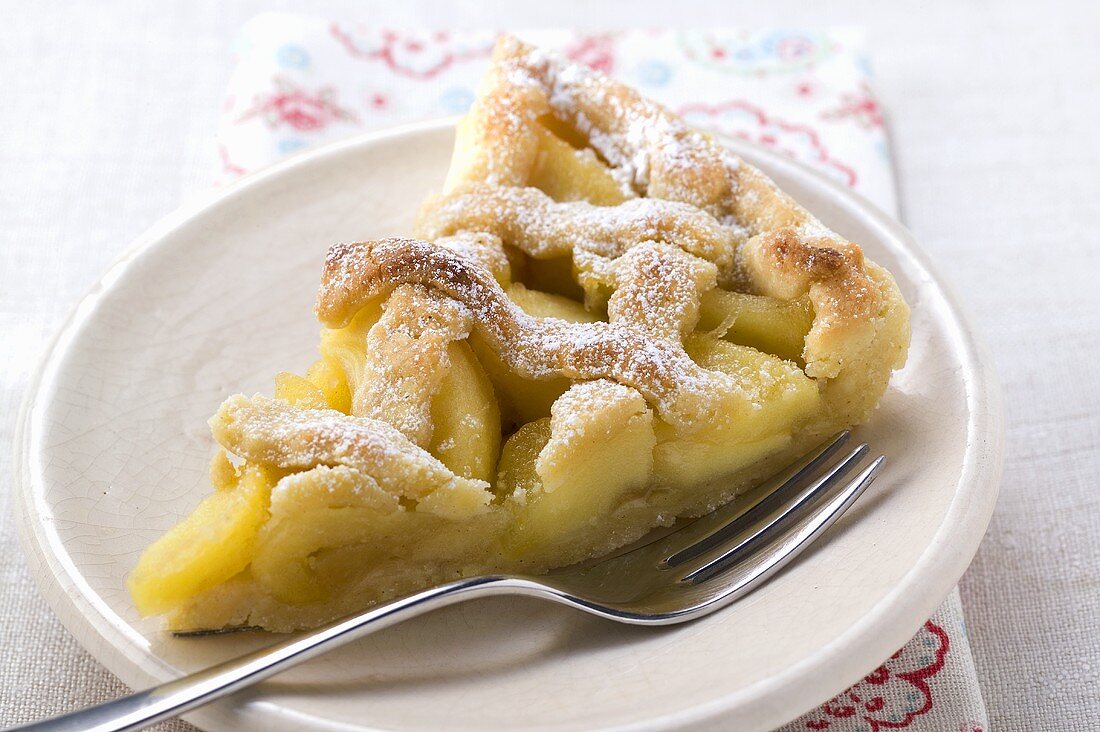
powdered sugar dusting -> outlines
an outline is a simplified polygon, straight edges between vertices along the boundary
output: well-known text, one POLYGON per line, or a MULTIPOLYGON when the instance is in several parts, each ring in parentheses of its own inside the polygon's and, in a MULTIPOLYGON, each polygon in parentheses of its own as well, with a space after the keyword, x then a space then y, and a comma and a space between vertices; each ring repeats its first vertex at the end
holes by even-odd
POLYGON ((452 497, 454 506, 467 507, 471 502, 485 504, 488 500, 488 485, 482 481, 466 479, 454 474, 428 452, 412 443, 399 431, 387 422, 370 418, 349 416, 330 409, 300 409, 282 401, 258 395, 251 398, 238 394, 226 400, 209 422, 215 439, 229 451, 250 461, 292 470, 307 470, 320 466, 344 466, 369 475, 388 493, 414 500, 422 500, 433 494, 441 494, 436 503, 443 511, 449 507, 446 498, 452 497))
POLYGON ((503 187, 475 183, 462 186, 449 193, 430 200, 425 206, 418 225, 422 235, 430 239, 474 232, 488 233, 538 259, 573 255, 578 262, 587 252, 609 258, 619 257, 633 246, 645 241, 666 242, 718 266, 720 281, 728 284, 738 280, 737 254, 745 233, 738 227, 723 224, 707 213, 685 203, 649 198, 630 199, 616 206, 596 206, 583 201, 557 202, 536 188, 503 187))
POLYGON ((735 383, 728 375, 704 369, 689 358, 678 341, 656 338, 639 327, 618 322, 571 323, 553 318, 532 318, 511 302, 490 274, 448 251, 425 242, 406 239, 390 239, 339 247, 335 257, 330 257, 318 301, 318 313, 325 323, 337 327, 347 322, 364 303, 384 297, 400 284, 415 283, 432 287, 461 302, 473 312, 473 327, 513 371, 526 378, 545 379, 560 376, 576 380, 607 378, 634 387, 655 406, 664 419, 686 432, 703 427, 723 394, 744 393, 745 384, 735 383))
POLYGON ((448 344, 467 338, 472 315, 464 305, 431 289, 416 285, 404 285, 395 289, 386 302, 383 314, 367 334, 365 346, 365 366, 362 378, 353 385, 352 414, 387 421, 419 447, 428 447, 432 436, 431 399, 437 392, 450 365, 448 344))
POLYGON ((672 245, 649 241, 632 248, 617 261, 613 270, 616 276, 613 283, 614 293, 607 304, 611 322, 634 325, 656 337, 679 343, 694 329, 698 322, 702 295, 716 286, 717 269, 714 265, 691 255, 672 245))

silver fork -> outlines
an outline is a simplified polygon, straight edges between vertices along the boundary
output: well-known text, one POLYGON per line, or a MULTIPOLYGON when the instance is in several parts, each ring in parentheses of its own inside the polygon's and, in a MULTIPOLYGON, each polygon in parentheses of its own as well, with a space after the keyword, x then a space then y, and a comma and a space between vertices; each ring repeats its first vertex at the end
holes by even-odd
POLYGON ((521 594, 552 600, 610 620, 641 625, 664 625, 684 622, 710 614, 752 591, 800 553, 851 506, 878 474, 885 459, 882 455, 867 463, 868 445, 862 444, 837 459, 850 434, 844 431, 773 478, 706 516, 658 531, 612 554, 539 576, 492 575, 469 578, 427 589, 190 675, 107 703, 17 728, 53 732, 114 732, 139 729, 237 691, 329 650, 428 611, 478 597, 505 594, 521 594))

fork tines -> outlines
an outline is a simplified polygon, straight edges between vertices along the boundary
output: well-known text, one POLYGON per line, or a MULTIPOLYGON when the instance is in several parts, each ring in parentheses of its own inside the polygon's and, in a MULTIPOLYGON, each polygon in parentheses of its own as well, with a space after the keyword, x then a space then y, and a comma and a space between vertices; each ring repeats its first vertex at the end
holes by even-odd
POLYGON ((867 444, 860 444, 837 460, 837 456, 851 434, 845 430, 733 506, 721 509, 686 528, 688 541, 664 559, 664 566, 682 575, 679 581, 699 584, 739 566, 745 578, 733 580, 738 585, 756 584, 777 571, 841 516, 876 477, 886 457, 879 456, 861 469, 869 452, 867 444))

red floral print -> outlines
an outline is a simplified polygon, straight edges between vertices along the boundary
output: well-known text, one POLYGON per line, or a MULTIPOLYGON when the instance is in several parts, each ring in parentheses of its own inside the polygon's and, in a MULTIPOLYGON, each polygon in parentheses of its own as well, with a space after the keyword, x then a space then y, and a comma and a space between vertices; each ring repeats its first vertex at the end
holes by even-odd
MULTIPOLYGON (((949 635, 939 626, 928 620, 916 638, 862 680, 803 718, 804 728, 808 730, 838 732, 879 732, 883 730, 907 728, 917 719, 934 708, 934 697, 928 681, 943 669, 950 646, 949 635), (930 655, 922 655, 922 648, 933 649, 930 655)), ((959 732, 982 732, 981 725, 961 726, 959 732)))
POLYGON ((848 165, 832 156, 816 131, 808 126, 790 122, 771 116, 762 109, 744 100, 737 99, 716 104, 696 103, 683 106, 677 111, 692 123, 770 147, 794 159, 831 170, 849 186, 855 186, 858 179, 856 171, 848 165))
POLYGON ((415 79, 430 79, 440 75, 459 62, 487 58, 491 53, 495 38, 494 34, 486 34, 484 38, 476 39, 469 43, 459 43, 446 32, 440 31, 427 35, 402 34, 389 29, 358 32, 354 29, 333 22, 329 29, 331 34, 350 56, 358 59, 380 61, 395 74, 415 79))
POLYGON ((586 65, 605 74, 612 74, 615 67, 614 44, 614 38, 611 34, 581 35, 576 41, 565 47, 564 54, 570 59, 586 65))
POLYGON ((218 153, 222 168, 222 172, 228 176, 235 177, 242 175, 247 172, 244 168, 236 164, 231 159, 227 147, 223 144, 218 144, 218 153))
POLYGON ((826 111, 821 114, 822 119, 835 121, 851 119, 865 129, 874 129, 883 127, 884 120, 881 108, 865 84, 857 94, 842 94, 841 99, 841 104, 834 109, 826 111))
POLYGON ((336 91, 330 87, 325 87, 315 92, 310 92, 295 85, 283 76, 274 77, 275 92, 255 96, 251 107, 238 118, 239 123, 258 116, 262 117, 272 130, 285 126, 300 132, 307 132, 320 130, 335 122, 359 123, 354 112, 336 105, 336 91))

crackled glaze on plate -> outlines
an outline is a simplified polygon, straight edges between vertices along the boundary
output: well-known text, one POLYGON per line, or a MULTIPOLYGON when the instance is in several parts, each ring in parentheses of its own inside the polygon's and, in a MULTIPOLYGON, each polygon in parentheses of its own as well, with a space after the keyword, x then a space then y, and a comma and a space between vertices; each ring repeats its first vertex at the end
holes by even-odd
MULTIPOLYGON (((839 233, 863 244, 870 256, 893 272, 913 310, 913 341, 908 365, 898 373, 872 422, 857 433, 890 458, 886 472, 825 538, 762 589, 718 614, 688 625, 659 629, 620 626, 531 599, 495 598, 455 606, 346 647, 237 696, 188 715, 199 726, 248 730, 492 730, 522 727, 545 730, 702 728, 764 730, 786 721, 844 689, 905 643, 948 593, 970 561, 988 522, 999 483, 1002 423, 997 386, 988 360, 907 232, 861 199, 784 158, 730 140, 731 145, 839 233)), ((419 201, 442 185, 453 139, 453 122, 444 121, 370 135, 305 154, 238 182, 202 205, 176 213, 148 232, 83 301, 54 343, 27 400, 18 441, 21 535, 43 592, 68 628, 105 665, 133 687, 149 685, 262 645, 269 640, 259 633, 175 640, 133 610, 123 580, 143 549, 184 515, 209 491, 206 466, 213 449, 205 421, 228 393, 267 391, 277 370, 303 370, 313 358, 318 328, 311 310, 324 252, 334 242, 408 233, 419 201)))

